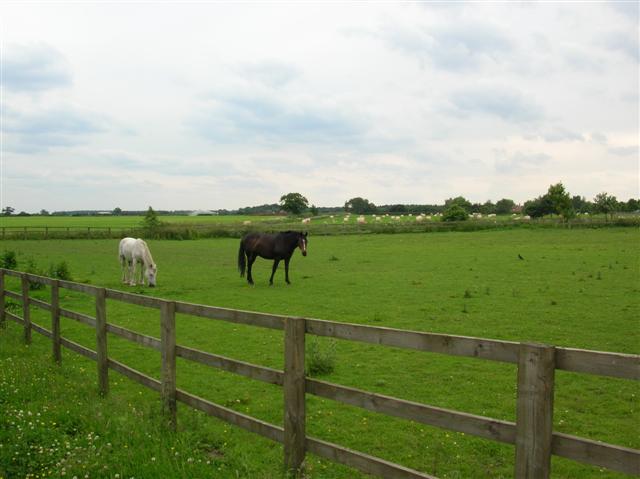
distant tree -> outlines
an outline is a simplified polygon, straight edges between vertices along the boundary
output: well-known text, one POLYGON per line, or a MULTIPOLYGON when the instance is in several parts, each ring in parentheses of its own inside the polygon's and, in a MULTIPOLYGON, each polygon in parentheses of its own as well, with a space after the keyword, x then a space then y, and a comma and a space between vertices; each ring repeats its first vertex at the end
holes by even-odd
POLYGON ((46 209, 42 209, 39 214, 42 216, 49 216, 50 214, 46 209))
POLYGON ((523 209, 524 213, 534 218, 539 218, 549 214, 553 213, 553 207, 549 198, 548 195, 544 195, 532 200, 525 202, 523 209))
POLYGON ((445 205, 444 205, 446 209, 449 208, 454 205, 457 205, 465 209, 467 212, 471 210, 471 205, 470 201, 465 198, 461 196, 457 196, 459 197, 451 198, 445 200, 445 205))
POLYGON ((389 212, 392 213, 405 213, 408 211, 406 206, 402 204, 395 204, 397 205, 393 205, 389 208, 389 212))
POLYGON ((308 200, 304 196, 299 193, 289 193, 280 197, 280 205, 283 210, 295 215, 300 214, 308 208, 308 200))
POLYGON ((122 209, 118 207, 117 207, 113 209, 112 212, 113 215, 117 216, 122 214, 122 209))
POLYGON ((482 205, 481 212, 482 213, 486 215, 488 214, 492 214, 496 213, 496 206, 491 200, 488 200, 482 205))
POLYGON ((510 199, 504 198, 496 202, 495 209, 495 213, 503 215, 511 213, 515 205, 514 201, 510 199))
POLYGON ((161 221, 158 219, 158 215, 150 205, 142 221, 143 228, 149 232, 153 232, 161 225, 161 221))
POLYGON ((21 216, 23 217, 27 216, 31 216, 30 214, 24 211, 20 211, 17 216, 21 216))
POLYGON ((318 208, 314 205, 311 205, 310 210, 310 214, 313 216, 318 216, 319 212, 318 208))
POLYGON ((605 213, 605 220, 608 214, 613 219, 613 212, 617 210, 617 201, 615 196, 610 195, 605 192, 603 192, 596 195, 593 200, 595 212, 605 213))
POLYGON ((360 197, 355 197, 345 202, 345 211, 350 212, 356 214, 372 214, 377 212, 376 206, 368 200, 360 197))
POLYGON ((587 213, 591 212, 593 207, 592 203, 588 201, 583 197, 576 195, 571 198, 572 208, 577 212, 583 213, 587 213))
POLYGON ((8 206, 2 209, 2 215, 5 216, 10 216, 15 212, 15 208, 11 207, 12 206, 8 206))
POLYGON ((548 190, 547 195, 552 206, 553 212, 563 216, 564 219, 567 220, 575 216, 575 211, 573 208, 571 198, 569 194, 566 190, 563 184, 560 182, 554 185, 550 185, 548 190))
POLYGON ((634 212, 640 210, 640 200, 638 199, 631 198, 627 201, 626 206, 626 208, 625 208, 627 212, 634 212))
POLYGON ((467 220, 469 216, 467 212, 463 207, 455 203, 444 211, 442 218, 443 221, 463 221, 467 220))

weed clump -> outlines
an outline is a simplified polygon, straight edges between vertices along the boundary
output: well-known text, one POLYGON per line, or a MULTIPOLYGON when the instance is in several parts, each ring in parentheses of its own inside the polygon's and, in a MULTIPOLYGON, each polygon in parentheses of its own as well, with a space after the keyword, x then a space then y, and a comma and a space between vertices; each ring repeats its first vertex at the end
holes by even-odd
POLYGON ((313 340, 309 342, 306 355, 307 357, 307 362, 305 370, 305 374, 309 376, 320 376, 329 374, 334 371, 336 359, 336 341, 329 341, 324 349, 321 347, 318 341, 313 340))
POLYGON ((66 261, 62 261, 56 264, 51 264, 48 271, 48 275, 53 278, 64 280, 71 281, 73 280, 66 261))
POLYGON ((17 265, 17 261, 16 254, 13 250, 9 250, 4 252, 2 256, 0 256, 0 267, 7 269, 16 269, 17 265))

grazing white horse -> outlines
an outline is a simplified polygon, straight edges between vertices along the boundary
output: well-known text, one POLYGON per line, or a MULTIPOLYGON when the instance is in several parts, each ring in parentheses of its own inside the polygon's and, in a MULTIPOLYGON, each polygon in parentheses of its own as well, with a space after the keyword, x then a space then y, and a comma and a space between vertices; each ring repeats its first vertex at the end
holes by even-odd
POLYGON ((136 269, 137 263, 140 263, 140 269, 138 275, 140 279, 140 284, 145 285, 145 276, 150 287, 154 287, 156 284, 157 267, 152 258, 149 248, 144 240, 127 237, 121 240, 119 246, 119 258, 122 269, 122 282, 131 286, 136 286, 136 269))

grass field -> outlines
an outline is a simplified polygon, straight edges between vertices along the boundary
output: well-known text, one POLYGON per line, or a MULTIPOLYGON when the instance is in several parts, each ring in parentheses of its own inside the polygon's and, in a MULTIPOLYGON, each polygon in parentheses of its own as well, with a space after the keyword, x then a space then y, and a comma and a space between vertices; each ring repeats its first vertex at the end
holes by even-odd
MULTIPOLYGON (((255 287, 249 287, 236 271, 238 240, 148 241, 159 269, 156 290, 121 286, 116 240, 3 241, 0 248, 18 252, 19 268, 30 260, 43 268, 65 259, 75 280, 162 297, 235 308, 400 328, 631 353, 639 353, 640 271, 637 228, 572 230, 539 229, 449 233, 310 237, 308 257, 294 256, 291 266, 292 286, 285 286, 281 270, 269 288, 270 261, 258 260, 254 266, 255 287)), ((178 413, 180 431, 175 435, 160 431, 157 395, 111 372, 112 394, 108 399, 97 399, 94 364, 65 351, 61 369, 50 366, 48 340, 36 334, 31 348, 19 345, 20 329, 13 323, 0 333, 0 402, 10 406, 0 410, 0 474, 19 478, 40 467, 37 462, 12 466, 31 446, 49 448, 52 443, 70 442, 72 452, 64 466, 67 476, 113 477, 117 470, 121 477, 278 477, 281 473, 282 447, 181 406, 178 413), (26 410, 43 419, 29 430, 26 410), (72 429, 50 426, 64 420, 73 423, 72 429), (22 441, 12 441, 19 424, 22 441), (88 435, 100 435, 99 444, 88 435)), ((515 366, 339 341, 335 343, 336 369, 321 379, 428 404, 506 420, 515 421, 515 366)), ((308 434, 442 477, 513 477, 513 447, 387 417, 308 395, 308 434)), ((640 448, 637 383, 557 371, 554 430, 630 447, 640 448)), ((282 368, 282 333, 177 315, 178 343, 266 366, 282 368)), ((282 424, 282 389, 178 360, 178 387, 276 424, 282 424)), ((108 301, 108 321, 159 337, 158 311, 108 301)), ((159 355, 110 335, 109 355, 155 377, 159 376, 159 355)), ((554 457, 553 477, 623 477, 617 474, 554 457)), ((355 471, 309 456, 309 477, 334 478, 360 477, 355 471)), ((96 340, 88 327, 63 319, 62 334, 93 349, 96 340)), ((84 296, 65 291, 61 306, 93 315, 93 302, 84 296)), ((33 309, 34 320, 48 327, 48 317, 33 309)), ((47 467, 60 476, 59 455, 47 467)), ((330 341, 319 341, 320 348, 328 348, 330 341)), ((46 299, 47 290, 33 293, 46 299)))

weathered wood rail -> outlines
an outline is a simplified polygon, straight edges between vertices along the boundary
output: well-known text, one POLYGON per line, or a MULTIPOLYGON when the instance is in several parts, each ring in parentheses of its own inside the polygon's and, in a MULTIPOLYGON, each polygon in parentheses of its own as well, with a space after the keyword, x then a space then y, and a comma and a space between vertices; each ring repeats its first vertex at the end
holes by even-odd
POLYGON ((284 464, 289 471, 296 472, 302 469, 306 452, 382 477, 405 478, 432 478, 427 474, 306 435, 305 394, 312 394, 379 413, 410 420, 515 446, 515 478, 548 479, 553 455, 633 475, 640 475, 640 450, 595 441, 552 431, 555 369, 640 381, 640 355, 593 351, 533 344, 411 331, 243 311, 167 300, 33 275, 0 268, 0 324, 8 318, 23 326, 25 342, 31 342, 31 332, 35 331, 52 340, 52 358, 60 363, 62 346, 97 362, 99 394, 108 394, 108 368, 161 393, 164 410, 170 424, 175 427, 177 401, 284 445, 284 464), (305 338, 307 334, 409 349, 512 363, 518 366, 516 423, 427 405, 304 377, 305 338), (284 425, 278 426, 235 411, 176 388, 176 357, 284 387, 284 425), (175 338, 175 317, 176 313, 284 331, 285 352, 284 371, 274 369, 178 345, 175 338), (155 379, 107 356, 107 332, 161 352, 161 380, 155 379), (107 322, 105 299, 114 300, 160 310, 161 338, 154 338, 107 322), (60 316, 82 323, 96 329, 96 352, 61 336, 60 316), (95 297, 96 317, 60 308, 59 298, 60 287, 95 297), (29 281, 50 286, 51 303, 29 297, 29 281), (30 306, 40 308, 51 313, 51 330, 31 322, 30 306), (22 303, 22 317, 5 310, 5 296, 22 303), (5 275, 21 280, 21 293, 5 289, 5 275))

